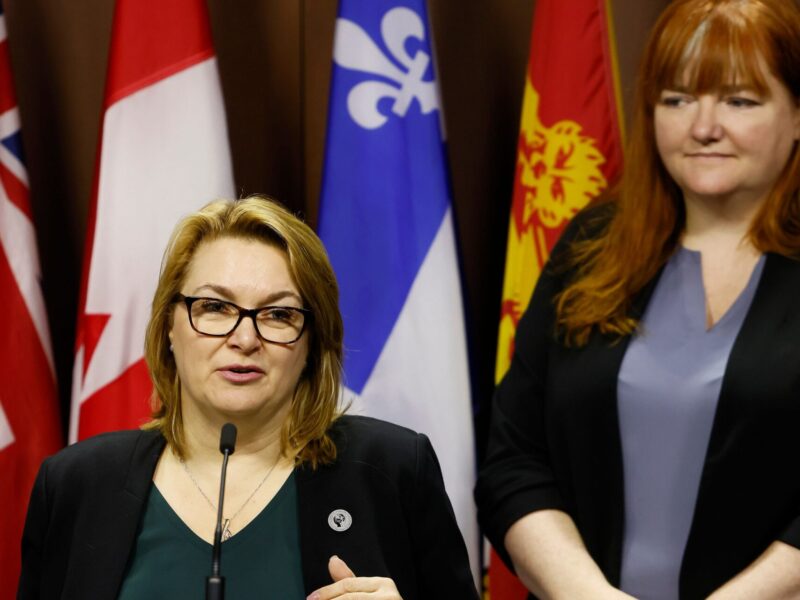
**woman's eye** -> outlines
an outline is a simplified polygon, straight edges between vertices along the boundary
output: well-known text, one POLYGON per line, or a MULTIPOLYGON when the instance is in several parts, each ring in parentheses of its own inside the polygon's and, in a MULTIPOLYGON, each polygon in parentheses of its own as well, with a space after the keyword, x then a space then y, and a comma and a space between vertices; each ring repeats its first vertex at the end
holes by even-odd
POLYGON ((294 314, 291 310, 284 308, 272 308, 264 312, 264 317, 270 320, 279 321, 285 321, 287 322, 293 320, 294 314))
POLYGON ((756 106, 760 104, 760 102, 751 98, 744 97, 740 96, 731 96, 726 98, 726 103, 730 106, 737 108, 746 108, 756 106))
POLYGON ((200 307, 204 313, 227 313, 231 311, 230 305, 224 302, 216 300, 209 299, 207 300, 203 300, 200 307))
POLYGON ((661 96, 660 102, 663 106, 672 107, 678 107, 683 105, 688 102, 689 99, 684 95, 672 94, 666 94, 661 96))

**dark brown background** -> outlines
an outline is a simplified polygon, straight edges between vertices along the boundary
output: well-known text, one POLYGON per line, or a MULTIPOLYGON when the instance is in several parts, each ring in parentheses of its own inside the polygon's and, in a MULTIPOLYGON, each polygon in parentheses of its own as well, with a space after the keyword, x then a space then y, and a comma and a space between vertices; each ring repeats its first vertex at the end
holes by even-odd
MULTIPOLYGON (((480 439, 485 423, 483 412, 491 396, 504 259, 520 112, 534 0, 428 0, 448 137, 448 152, 464 282, 471 365, 480 439)), ((68 410, 74 335, 84 240, 93 172, 114 0, 5 0, 10 51, 20 110, 43 273, 43 283, 53 339, 64 420, 68 410)), ((275 196, 316 224, 324 141, 336 0, 209 0, 209 8, 226 106, 237 189, 241 194, 266 193, 275 196)), ((613 0, 614 18, 625 107, 629 105, 633 76, 647 31, 668 0, 613 0)))

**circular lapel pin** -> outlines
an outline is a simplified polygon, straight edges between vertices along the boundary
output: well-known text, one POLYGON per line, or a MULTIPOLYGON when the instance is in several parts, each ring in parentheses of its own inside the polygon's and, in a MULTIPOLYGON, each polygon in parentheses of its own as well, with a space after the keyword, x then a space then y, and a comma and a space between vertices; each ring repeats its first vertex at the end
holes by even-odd
POLYGON ((348 530, 352 524, 352 517, 349 512, 343 509, 336 509, 330 513, 328 517, 328 523, 331 529, 338 532, 343 532, 348 530))

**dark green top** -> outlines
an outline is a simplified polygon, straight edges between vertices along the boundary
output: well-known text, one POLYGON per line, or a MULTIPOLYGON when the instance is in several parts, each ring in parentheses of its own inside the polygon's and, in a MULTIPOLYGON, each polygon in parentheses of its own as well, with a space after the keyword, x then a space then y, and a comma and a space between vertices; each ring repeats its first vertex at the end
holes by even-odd
MULTIPOLYGON (((295 477, 293 472, 273 499, 256 518, 222 545, 221 573, 225 580, 225 600, 251 599, 302 600, 305 596, 301 567, 295 477)), ((119 596, 119 600, 153 600, 158 597, 174 600, 202 600, 205 596, 205 581, 211 570, 212 546, 192 532, 172 509, 156 487, 152 485, 127 572, 119 596)), ((209 509, 209 520, 213 522, 214 516, 209 509)))

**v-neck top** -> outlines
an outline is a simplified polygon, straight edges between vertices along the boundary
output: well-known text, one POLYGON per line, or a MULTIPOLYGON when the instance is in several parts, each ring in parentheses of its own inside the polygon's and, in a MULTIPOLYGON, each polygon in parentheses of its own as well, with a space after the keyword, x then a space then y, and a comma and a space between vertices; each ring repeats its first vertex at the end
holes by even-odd
MULTIPOLYGON (((295 476, 293 472, 267 506, 246 527, 222 544, 221 574, 225 579, 225 595, 228 600, 250 599, 301 600, 305 598, 301 564, 295 476)), ((173 600, 195 600, 205 597, 205 581, 211 570, 212 545, 199 537, 184 523, 167 502, 155 485, 151 486, 136 541, 118 599, 123 600, 152 600, 156 598, 169 598, 173 600)))
POLYGON ((736 337, 752 302, 764 266, 764 255, 759 259, 746 286, 728 310, 711 328, 707 328, 706 300, 702 277, 701 253, 680 247, 666 264, 641 321, 640 333, 633 337, 625 354, 618 377, 618 414, 623 458, 625 519, 620 589, 642 600, 676 600, 679 596, 679 575, 684 551, 691 527, 704 462, 727 362, 736 337))

